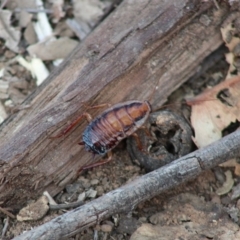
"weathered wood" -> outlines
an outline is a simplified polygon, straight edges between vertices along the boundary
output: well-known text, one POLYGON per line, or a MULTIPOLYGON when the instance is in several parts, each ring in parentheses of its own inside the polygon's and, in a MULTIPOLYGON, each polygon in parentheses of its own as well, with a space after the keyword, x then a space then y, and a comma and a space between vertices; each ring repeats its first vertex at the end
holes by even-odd
MULTIPOLYGON (((15 209, 25 204, 26 200, 36 198, 45 190, 49 191, 51 195, 55 195, 68 183, 76 178, 77 171, 84 165, 92 160, 92 156, 76 143, 81 140, 81 134, 86 125, 84 121, 73 131, 64 138, 52 140, 48 137, 56 134, 78 115, 84 112, 84 102, 88 105, 103 103, 109 103, 113 104, 132 99, 144 100, 149 99, 154 87, 159 83, 158 93, 152 98, 153 108, 160 106, 174 90, 191 76, 196 70, 200 62, 213 51, 222 44, 219 28, 224 15, 220 12, 217 16, 213 14, 215 7, 207 2, 180 0, 170 1, 126 0, 82 43, 75 50, 63 64, 52 72, 49 77, 23 104, 30 104, 31 108, 22 110, 10 118, 1 126, 0 139, 0 201, 5 203, 3 205, 15 209)), ((91 112, 95 117, 101 110, 91 112)))
POLYGON ((240 131, 237 131, 232 134, 206 147, 196 151, 176 160, 169 164, 141 177, 122 187, 110 192, 107 194, 95 200, 58 217, 38 227, 15 238, 15 240, 40 239, 60 239, 74 235, 90 226, 97 224, 104 219, 121 212, 128 213, 132 211, 136 205, 145 200, 153 197, 182 183, 194 178, 203 171, 211 168, 231 158, 238 157, 240 154, 240 131))

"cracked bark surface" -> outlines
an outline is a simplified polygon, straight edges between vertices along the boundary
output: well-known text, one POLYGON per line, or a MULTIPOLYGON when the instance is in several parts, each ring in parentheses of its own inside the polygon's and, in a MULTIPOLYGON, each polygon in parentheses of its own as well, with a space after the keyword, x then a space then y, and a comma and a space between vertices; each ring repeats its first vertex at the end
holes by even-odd
MULTIPOLYGON (((3 206, 18 210, 30 199, 36 199, 45 189, 53 196, 63 189, 66 184, 76 179, 78 170, 85 165, 91 163, 93 157, 77 144, 81 139, 81 135, 86 125, 85 120, 69 134, 62 138, 54 140, 48 138, 58 133, 85 110, 85 105, 95 105, 103 103, 113 104, 132 99, 141 100, 149 99, 154 87, 158 84, 159 88, 152 101, 153 109, 161 106, 170 94, 197 71, 199 64, 212 52, 222 44, 219 28, 228 10, 214 16, 215 7, 209 3, 204 3, 197 1, 178 0, 174 1, 145 1, 136 1, 125 1, 97 28, 90 34, 58 68, 54 70, 45 82, 32 94, 26 99, 22 105, 30 105, 30 108, 19 111, 2 124, 0 130, 0 202, 3 202, 3 206), (207 25, 201 21, 202 14, 206 15, 210 21, 207 25)), ((102 110, 93 111, 93 117, 99 114, 102 110)))

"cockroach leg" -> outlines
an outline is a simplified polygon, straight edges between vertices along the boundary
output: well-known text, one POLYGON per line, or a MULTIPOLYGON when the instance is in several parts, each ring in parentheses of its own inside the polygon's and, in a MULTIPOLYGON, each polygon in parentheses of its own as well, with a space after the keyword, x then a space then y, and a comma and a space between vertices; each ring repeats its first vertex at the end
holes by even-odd
POLYGON ((106 160, 104 160, 91 164, 87 165, 82 167, 81 170, 84 170, 100 166, 109 162, 112 160, 112 152, 110 151, 107 153, 108 157, 106 160))
POLYGON ((134 138, 137 144, 137 146, 140 151, 144 151, 144 149, 141 141, 137 133, 133 133, 132 135, 134 138))
POLYGON ((61 137, 65 135, 66 134, 76 126, 82 119, 82 118, 86 118, 89 123, 90 121, 91 123, 92 119, 91 115, 86 112, 82 114, 75 120, 65 129, 59 134, 55 136, 50 137, 50 139, 60 138, 61 137))
POLYGON ((112 105, 110 104, 104 103, 102 104, 91 106, 86 107, 89 109, 96 109, 105 107, 109 107, 112 105))
POLYGON ((86 109, 87 110, 91 109, 95 109, 107 107, 111 107, 111 104, 106 103, 98 104, 100 105, 95 105, 91 106, 86 104, 85 102, 81 102, 81 103, 86 109))
MULTIPOLYGON (((73 129, 82 119, 82 118, 86 118, 89 123, 92 121, 92 118, 90 114, 86 112, 85 112, 82 114, 75 120, 65 129, 59 134, 55 136, 50 137, 50 139, 52 139, 59 138, 63 136, 73 129)), ((106 103, 92 106, 88 106, 84 103, 82 103, 88 110, 91 109, 95 109, 102 108, 107 106, 111 106, 111 105, 106 103)), ((79 145, 82 145, 80 142, 79 145)))
POLYGON ((149 130, 146 126, 142 126, 138 129, 140 129, 144 130, 145 134, 150 138, 152 138, 152 136, 149 130))

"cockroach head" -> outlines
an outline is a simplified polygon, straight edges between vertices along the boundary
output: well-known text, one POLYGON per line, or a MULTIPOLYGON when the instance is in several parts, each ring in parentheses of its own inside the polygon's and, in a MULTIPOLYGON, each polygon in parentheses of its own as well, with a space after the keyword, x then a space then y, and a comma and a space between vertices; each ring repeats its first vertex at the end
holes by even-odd
POLYGON ((107 154, 106 153, 106 148, 102 146, 90 145, 89 145, 85 143, 85 150, 94 154, 103 155, 107 154))

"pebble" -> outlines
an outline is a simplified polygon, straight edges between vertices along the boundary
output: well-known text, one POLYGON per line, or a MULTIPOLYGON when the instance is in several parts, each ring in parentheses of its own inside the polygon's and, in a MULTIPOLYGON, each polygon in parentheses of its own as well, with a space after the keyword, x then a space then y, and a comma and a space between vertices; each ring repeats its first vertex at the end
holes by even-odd
POLYGON ((85 177, 80 177, 78 181, 80 183, 81 183, 84 188, 87 189, 91 187, 91 183, 90 183, 89 179, 83 178, 85 177))
POLYGON ((212 196, 211 202, 218 204, 221 204, 221 200, 219 196, 216 194, 212 196))
POLYGON ((131 165, 129 165, 125 167, 125 170, 131 172, 136 173, 137 171, 137 173, 141 170, 139 166, 131 165))
POLYGON ((141 223, 146 223, 147 222, 147 218, 145 217, 141 217, 137 220, 141 223))
POLYGON ((89 198, 95 198, 97 194, 97 191, 91 188, 91 190, 90 188, 87 192, 86 190, 86 196, 89 198))
POLYGON ((97 186, 96 188, 97 194, 98 196, 102 196, 104 194, 104 190, 102 186, 97 186))
POLYGON ((75 183, 66 185, 66 187, 65 188, 67 193, 72 194, 76 192, 78 192, 82 190, 82 188, 81 190, 82 184, 78 182, 75 183))
POLYGON ((104 177, 102 180, 102 185, 108 185, 109 180, 107 179, 109 178, 104 177))
POLYGON ((86 198, 86 192, 82 192, 82 193, 78 195, 78 201, 84 201, 86 198))
POLYGON ((90 184, 91 182, 91 185, 96 185, 100 182, 99 181, 98 179, 95 179, 91 180, 90 184))
POLYGON ((101 224, 101 229, 102 231, 107 233, 112 231, 113 227, 113 226, 107 224, 103 224, 102 226, 101 224))
POLYGON ((33 220, 35 221, 40 219, 44 217, 46 214, 49 208, 48 203, 48 199, 46 196, 42 196, 35 202, 31 203, 25 207, 21 209, 17 216, 17 220, 20 221, 28 221, 33 220))
POLYGON ((122 217, 119 222, 119 226, 117 228, 117 232, 120 233, 124 234, 128 233, 126 234, 132 234, 135 230, 136 232, 136 230, 138 226, 138 221, 134 218, 122 217))

